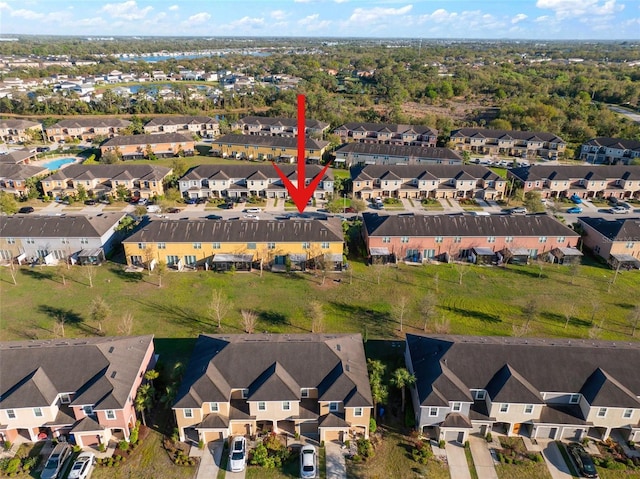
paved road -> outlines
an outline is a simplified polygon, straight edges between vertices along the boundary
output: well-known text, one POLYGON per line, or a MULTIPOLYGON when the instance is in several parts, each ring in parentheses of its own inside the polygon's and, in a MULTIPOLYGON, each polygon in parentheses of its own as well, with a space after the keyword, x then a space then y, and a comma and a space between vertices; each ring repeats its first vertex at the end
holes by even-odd
POLYGON ((626 117, 632 121, 637 122, 635 123, 640 123, 640 114, 636 113, 633 112, 627 109, 614 105, 607 105, 609 109, 613 111, 626 117))
POLYGON ((470 434, 469 439, 471 453, 474 461, 476 471, 479 479, 498 479, 493 459, 490 452, 487 441, 483 438, 478 437, 470 434))
POLYGON ((553 479, 573 479, 571 474, 569 468, 555 442, 550 440, 546 441, 538 439, 538 443, 542 446, 542 452, 549 472, 553 479))
POLYGON ((449 442, 445 445, 445 449, 447 456, 447 462, 448 462, 451 479, 471 479, 471 476, 465 454, 464 447, 454 442, 449 442))
POLYGON ((326 479, 347 479, 346 469, 345 458, 340 445, 332 442, 325 443, 326 455, 326 479))

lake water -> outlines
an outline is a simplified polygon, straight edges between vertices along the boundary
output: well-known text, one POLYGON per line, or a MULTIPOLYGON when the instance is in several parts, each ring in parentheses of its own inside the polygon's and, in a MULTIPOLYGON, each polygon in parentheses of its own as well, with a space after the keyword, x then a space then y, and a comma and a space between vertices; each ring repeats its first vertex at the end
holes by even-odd
POLYGON ((55 160, 49 161, 43 164, 42 163, 42 167, 48 168, 50 170, 56 170, 67 164, 73 163, 77 160, 74 158, 69 158, 71 157, 67 158, 59 158, 55 160))

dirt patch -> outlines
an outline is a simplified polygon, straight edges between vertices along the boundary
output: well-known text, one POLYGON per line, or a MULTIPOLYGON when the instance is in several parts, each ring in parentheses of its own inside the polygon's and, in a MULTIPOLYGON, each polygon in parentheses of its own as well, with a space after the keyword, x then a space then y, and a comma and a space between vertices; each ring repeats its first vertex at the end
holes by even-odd
MULTIPOLYGON (((428 114, 450 118, 457 124, 468 122, 479 122, 483 120, 487 123, 496 118, 500 109, 493 106, 483 105, 481 102, 467 101, 463 98, 457 98, 449 101, 442 105, 436 105, 413 102, 407 102, 402 105, 402 112, 406 115, 412 118, 421 118, 428 114)), ((374 110, 383 115, 388 114, 390 107, 387 105, 379 105, 374 107, 374 110)))

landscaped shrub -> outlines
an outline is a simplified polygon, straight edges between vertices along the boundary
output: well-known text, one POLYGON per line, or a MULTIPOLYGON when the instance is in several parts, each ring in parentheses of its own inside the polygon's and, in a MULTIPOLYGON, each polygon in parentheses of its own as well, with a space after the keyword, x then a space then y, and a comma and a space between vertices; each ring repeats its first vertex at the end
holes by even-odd
POLYGON ((118 444, 118 448, 123 451, 125 452, 128 451, 129 447, 129 442, 128 442, 125 440, 120 440, 118 444))
POLYGON ((485 437, 486 441, 488 442, 492 442, 492 436, 491 432, 488 432, 485 437))
POLYGON ((444 440, 440 440, 438 444, 439 448, 444 449, 445 447, 446 442, 444 440))
POLYGON ((370 440, 362 438, 357 440, 357 448, 358 454, 364 458, 370 458, 374 456, 374 449, 372 444, 370 440))
POLYGON ((375 433, 377 430, 377 424, 375 419, 374 418, 370 418, 369 431, 370 434, 375 434, 375 433))
POLYGON ((426 464, 431 457, 433 457, 433 453, 431 448, 429 444, 423 441, 417 441, 414 448, 412 451, 412 456, 415 461, 421 464, 426 464))
POLYGON ((20 468, 21 463, 21 459, 16 457, 12 458, 8 462, 4 471, 7 474, 12 474, 17 472, 20 468))

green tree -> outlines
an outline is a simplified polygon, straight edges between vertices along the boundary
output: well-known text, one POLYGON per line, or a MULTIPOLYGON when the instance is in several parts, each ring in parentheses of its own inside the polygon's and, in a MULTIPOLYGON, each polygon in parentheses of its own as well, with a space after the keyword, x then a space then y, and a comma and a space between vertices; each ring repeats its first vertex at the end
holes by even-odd
POLYGON ((136 411, 141 413, 142 421, 146 427, 146 411, 152 407, 153 403, 153 397, 155 393, 153 386, 149 383, 140 386, 134 401, 134 407, 136 411))
POLYGON ((120 159, 115 151, 108 151, 101 155, 100 160, 99 160, 101 164, 114 164, 119 163, 120 159))
POLYGON ((15 196, 4 191, 0 191, 0 212, 7 214, 13 214, 17 212, 19 208, 15 196))
POLYGON ((168 270, 168 268, 166 262, 161 260, 156 263, 155 268, 155 273, 158 277, 158 287, 162 287, 162 279, 166 274, 168 270))
POLYGON ((367 364, 369 375, 371 389, 374 409, 374 418, 377 418, 377 406, 381 403, 385 403, 388 397, 388 389, 384 382, 384 375, 386 371, 386 365, 378 360, 367 359, 367 364))
POLYGON ((119 201, 125 201, 129 196, 129 190, 124 185, 120 184, 119 183, 116 187, 116 197, 117 197, 119 201))
POLYGON ((391 384, 397 388, 401 390, 402 400, 402 412, 406 411, 405 410, 405 403, 406 387, 415 384, 417 378, 412 374, 405 368, 399 368, 394 371, 391 380, 391 384))
POLYGON ((121 232, 127 233, 132 230, 135 226, 136 222, 135 221, 131 216, 128 215, 122 218, 122 219, 116 227, 115 230, 121 232))
POLYGON ((98 296, 99 297, 94 298, 90 306, 89 315, 92 321, 95 321, 98 325, 98 331, 102 334, 102 323, 108 319, 111 313, 111 311, 106 301, 102 297, 98 296))
POLYGON ((366 204, 364 200, 358 199, 352 199, 351 204, 351 208, 358 214, 366 210, 366 204))
POLYGON ((186 162, 182 156, 184 156, 184 154, 171 160, 171 167, 173 171, 173 175, 175 175, 178 179, 185 174, 187 170, 187 166, 186 162))
POLYGON ((524 201, 523 203, 529 212, 536 213, 545 211, 545 207, 541 200, 541 196, 540 192, 534 191, 525 192, 524 201))
POLYGON ((88 195, 86 189, 82 184, 78 184, 77 189, 76 187, 77 193, 77 197, 78 201, 84 202, 88 197, 88 195))

